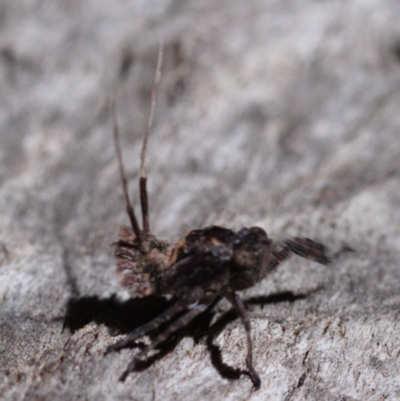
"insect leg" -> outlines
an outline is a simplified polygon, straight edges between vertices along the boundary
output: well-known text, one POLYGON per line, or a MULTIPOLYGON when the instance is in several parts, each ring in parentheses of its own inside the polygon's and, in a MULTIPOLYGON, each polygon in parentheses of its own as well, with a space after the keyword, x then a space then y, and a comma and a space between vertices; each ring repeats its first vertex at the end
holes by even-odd
POLYGON ((157 328, 162 324, 173 318, 177 314, 187 307, 183 305, 179 302, 176 302, 162 313, 158 316, 149 322, 137 328, 130 333, 123 339, 107 347, 105 354, 121 350, 121 349, 129 347, 133 342, 142 336, 153 330, 157 328))
POLYGON ((165 331, 156 337, 151 344, 148 345, 145 349, 135 356, 129 364, 124 372, 121 376, 119 380, 124 382, 126 378, 135 368, 138 360, 147 355, 149 351, 153 350, 155 348, 160 344, 166 340, 174 333, 180 329, 186 326, 196 317, 207 309, 208 305, 204 304, 199 304, 190 309, 189 311, 167 327, 165 331))
POLYGON ((232 304, 235 308, 244 326, 246 334, 247 344, 247 349, 246 366, 249 372, 252 381, 255 388, 258 389, 260 386, 261 380, 252 363, 252 350, 251 327, 249 317, 245 306, 242 300, 239 295, 235 293, 227 297, 232 304))

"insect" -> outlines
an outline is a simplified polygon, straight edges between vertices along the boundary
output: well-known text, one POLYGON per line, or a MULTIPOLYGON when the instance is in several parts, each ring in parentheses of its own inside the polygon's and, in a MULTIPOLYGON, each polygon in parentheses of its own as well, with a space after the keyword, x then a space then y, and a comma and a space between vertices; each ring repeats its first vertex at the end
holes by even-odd
POLYGON ((155 348, 202 313, 221 296, 225 297, 235 308, 245 328, 247 343, 246 367, 255 388, 260 388, 261 380, 253 365, 252 344, 250 320, 245 306, 237 291, 252 287, 275 269, 293 253, 324 265, 328 264, 332 261, 325 246, 310 239, 299 237, 295 237, 276 242, 269 238, 264 230, 259 227, 242 228, 237 232, 217 225, 191 231, 181 239, 173 242, 157 239, 150 229, 145 161, 146 149, 154 112, 157 84, 160 78, 163 49, 160 45, 155 76, 151 93, 151 104, 148 122, 142 145, 140 172, 140 199, 142 219, 141 229, 129 197, 128 188, 119 142, 119 131, 113 107, 114 138, 126 208, 130 221, 130 227, 124 226, 120 228, 118 241, 114 244, 116 263, 121 285, 127 289, 132 297, 143 297, 156 294, 173 298, 174 302, 165 311, 148 323, 137 328, 123 339, 108 347, 106 353, 117 351, 130 346, 136 340, 165 323, 171 322, 164 331, 134 357, 120 377, 121 382, 135 369, 138 361, 144 358, 155 348))

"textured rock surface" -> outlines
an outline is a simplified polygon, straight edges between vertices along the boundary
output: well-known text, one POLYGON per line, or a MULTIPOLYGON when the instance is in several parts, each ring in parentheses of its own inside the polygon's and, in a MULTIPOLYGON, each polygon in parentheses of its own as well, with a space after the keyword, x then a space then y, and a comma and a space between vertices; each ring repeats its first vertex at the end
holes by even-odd
POLYGON ((59 399, 206 400, 400 400, 400 266, 400 8, 398 0, 344 1, 154 1, 99 1, 3 0, 0 5, 0 398, 7 400, 59 399), (224 302, 162 348, 161 354, 122 384, 117 381, 134 349, 103 357, 106 346, 165 306, 157 300, 129 301, 117 282, 110 245, 120 224, 127 223, 111 137, 107 98, 115 91, 125 159, 135 192, 140 148, 159 37, 166 41, 165 64, 153 134, 149 145, 148 162, 152 226, 159 237, 176 238, 189 229, 215 223, 239 229, 242 225, 261 225, 273 238, 299 234, 320 240, 335 250, 348 243, 357 253, 344 255, 329 269, 295 257, 258 286, 245 293, 252 319, 256 366, 264 383, 256 393, 244 371, 245 337, 240 323, 224 302))

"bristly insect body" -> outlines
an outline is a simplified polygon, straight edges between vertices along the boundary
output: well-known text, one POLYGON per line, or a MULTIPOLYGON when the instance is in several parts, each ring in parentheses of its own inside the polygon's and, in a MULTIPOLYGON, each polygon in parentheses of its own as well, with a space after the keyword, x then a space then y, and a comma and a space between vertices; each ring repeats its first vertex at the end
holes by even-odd
POLYGON ((157 85, 159 81, 164 48, 160 44, 156 71, 151 94, 151 106, 141 154, 140 179, 140 199, 142 215, 142 229, 140 227, 129 197, 126 176, 124 170, 119 142, 119 133, 113 107, 114 139, 127 211, 131 225, 120 227, 118 240, 115 244, 115 257, 121 285, 127 289, 132 297, 142 297, 155 294, 171 296, 175 301, 168 309, 148 323, 136 329, 124 339, 108 347, 106 353, 128 347, 137 339, 179 315, 172 323, 147 346, 134 357, 120 378, 122 382, 134 370, 137 362, 178 330, 188 325, 194 318, 202 313, 220 296, 226 297, 236 310, 245 328, 247 340, 247 350, 246 365, 254 387, 259 388, 261 381, 252 363, 252 346, 250 322, 245 306, 237 291, 250 288, 271 272, 293 253, 325 265, 329 264, 331 260, 324 245, 306 238, 296 237, 277 242, 272 241, 261 227, 243 228, 236 232, 226 228, 213 226, 191 231, 183 238, 174 242, 160 240, 151 233, 149 220, 145 158, 147 142, 151 129, 154 111, 157 85))

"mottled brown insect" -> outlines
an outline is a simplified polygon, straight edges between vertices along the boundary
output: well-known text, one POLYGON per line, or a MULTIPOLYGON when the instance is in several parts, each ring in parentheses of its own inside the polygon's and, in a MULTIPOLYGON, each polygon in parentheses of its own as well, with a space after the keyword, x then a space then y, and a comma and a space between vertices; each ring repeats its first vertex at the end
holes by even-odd
POLYGON ((212 226, 191 231, 182 239, 172 242, 158 239, 151 233, 149 221, 148 200, 146 186, 145 155, 148 138, 151 128, 155 102, 156 88, 159 79, 162 59, 162 47, 160 47, 156 72, 152 92, 150 113, 141 154, 140 197, 142 216, 142 228, 140 228, 128 195, 127 182, 122 161, 117 124, 114 111, 114 136, 127 212, 132 227, 120 227, 118 240, 115 244, 115 257, 121 285, 127 289, 132 297, 142 297, 156 294, 171 297, 176 301, 168 309, 148 323, 134 330, 124 339, 108 347, 107 352, 117 351, 131 345, 134 341, 168 321, 172 321, 162 333, 133 358, 119 380, 124 381, 130 372, 134 370, 138 360, 146 357, 149 352, 178 330, 186 326, 196 317, 202 313, 220 296, 224 296, 235 308, 244 326, 247 338, 247 350, 246 365, 255 389, 259 387, 261 382, 252 362, 252 346, 250 320, 244 304, 237 291, 252 287, 266 276, 293 253, 325 265, 331 262, 324 245, 307 238, 296 237, 277 242, 273 242, 262 228, 258 227, 243 228, 236 232, 219 226, 212 226))

